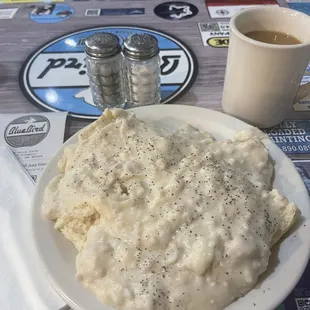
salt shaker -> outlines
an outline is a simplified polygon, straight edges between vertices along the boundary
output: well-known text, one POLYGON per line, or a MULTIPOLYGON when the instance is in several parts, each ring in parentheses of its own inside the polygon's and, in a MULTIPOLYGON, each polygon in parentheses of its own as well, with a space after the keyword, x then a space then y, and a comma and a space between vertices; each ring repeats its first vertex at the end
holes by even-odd
POLYGON ((110 33, 104 32, 96 33, 85 40, 86 65, 94 104, 101 110, 112 107, 124 107, 125 103, 125 96, 123 72, 124 59, 121 53, 121 49, 118 37, 110 33))
POLYGON ((127 101, 130 106, 136 106, 156 104, 160 103, 160 62, 158 42, 154 36, 147 34, 134 34, 126 39, 124 43, 123 53, 125 58, 125 76, 127 95, 127 101))

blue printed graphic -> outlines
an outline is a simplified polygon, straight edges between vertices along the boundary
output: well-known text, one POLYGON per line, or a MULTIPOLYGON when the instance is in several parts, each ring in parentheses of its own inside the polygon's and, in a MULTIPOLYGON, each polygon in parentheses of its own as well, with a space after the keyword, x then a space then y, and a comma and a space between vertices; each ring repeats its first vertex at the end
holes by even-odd
POLYGON ((122 9, 101 9, 100 14, 100 15, 104 16, 102 15, 144 15, 145 13, 145 9, 143 8, 126 8, 122 9))
MULTIPOLYGON (((69 88, 65 89, 61 88, 43 89, 34 89, 34 92, 37 97, 45 101, 49 106, 62 111, 69 111, 74 114, 82 114, 96 116, 100 116, 103 112, 97 108, 92 104, 87 102, 88 87, 83 88, 69 88)), ((170 94, 179 88, 176 86, 161 86, 161 92, 162 100, 165 100, 170 94)))
POLYGON ((190 87, 196 76, 197 72, 197 65, 194 57, 190 50, 177 40, 165 34, 152 30, 138 27, 122 26, 107 26, 105 27, 99 27, 78 31, 61 37, 45 45, 28 58, 21 71, 20 85, 23 92, 29 101, 45 109, 56 111, 68 111, 71 116, 79 118, 94 119, 101 115, 103 112, 96 108, 93 102, 88 78, 86 72, 84 49, 85 39, 96 32, 109 32, 113 33, 119 37, 122 45, 125 38, 135 33, 148 33, 156 36, 159 42, 161 62, 161 102, 166 103, 170 102, 190 87))
POLYGON ((289 121, 285 121, 274 127, 264 130, 269 136, 271 140, 287 154, 291 156, 297 154, 310 154, 310 120, 291 120, 289 121))
POLYGON ((310 3, 305 2, 301 3, 303 2, 294 2, 292 3, 288 3, 288 4, 290 8, 301 12, 306 14, 310 15, 310 3))
POLYGON ((300 174, 307 188, 309 193, 310 193, 310 174, 309 176, 310 170, 310 161, 308 160, 295 160, 293 161, 296 167, 296 168, 300 174))
POLYGON ((39 23, 56 23, 61 22, 70 18, 74 15, 74 11, 75 12, 73 8, 65 4, 57 4, 51 3, 53 4, 39 4, 32 7, 34 7, 29 16, 32 21, 39 23))
POLYGON ((35 94, 40 98, 44 100, 46 103, 55 108, 64 111, 70 111, 73 113, 77 113, 93 115, 101 115, 103 111, 101 111, 94 106, 90 104, 85 104, 84 98, 76 98, 74 97, 86 90, 88 88, 69 88, 65 89, 57 88, 47 90, 45 89, 40 89, 34 90, 35 94))

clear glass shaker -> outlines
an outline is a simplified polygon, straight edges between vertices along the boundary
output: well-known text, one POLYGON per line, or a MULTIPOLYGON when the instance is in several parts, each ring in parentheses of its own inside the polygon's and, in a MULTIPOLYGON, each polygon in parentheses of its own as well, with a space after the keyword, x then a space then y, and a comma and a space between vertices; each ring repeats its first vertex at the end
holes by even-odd
POLYGON ((153 36, 148 34, 134 34, 126 39, 124 43, 123 53, 125 58, 125 78, 127 90, 127 101, 130 106, 137 106, 159 104, 161 99, 160 84, 160 61, 158 43, 157 39, 153 36))
POLYGON ((124 107, 125 103, 125 94, 123 72, 124 59, 121 52, 121 49, 118 37, 110 33, 104 32, 98 32, 86 39, 85 42, 86 65, 94 104, 101 110, 112 107, 124 107))

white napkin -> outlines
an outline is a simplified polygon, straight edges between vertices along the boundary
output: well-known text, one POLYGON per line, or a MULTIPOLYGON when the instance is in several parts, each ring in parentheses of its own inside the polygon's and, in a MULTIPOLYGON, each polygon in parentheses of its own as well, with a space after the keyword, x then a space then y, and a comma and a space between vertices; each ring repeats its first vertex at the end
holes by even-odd
POLYGON ((31 198, 34 192, 35 185, 33 181, 9 148, 5 146, 0 146, 0 309, 7 310, 57 310, 66 304, 54 291, 47 282, 36 264, 34 257, 34 250, 31 243, 30 224, 30 204, 31 198))

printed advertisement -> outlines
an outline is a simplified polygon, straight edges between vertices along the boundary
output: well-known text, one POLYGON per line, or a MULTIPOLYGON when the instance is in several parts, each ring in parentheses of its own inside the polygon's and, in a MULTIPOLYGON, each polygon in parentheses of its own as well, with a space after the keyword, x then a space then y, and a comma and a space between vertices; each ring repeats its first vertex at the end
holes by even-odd
POLYGON ((61 112, 55 113, 42 113, 20 114, 0 114, 0 144, 4 144, 11 148, 11 149, 34 180, 36 182, 38 178, 48 162, 63 143, 65 126, 67 113, 61 112))
POLYGON ((6 4, 10 4, 27 3, 32 3, 43 2, 41 3, 48 2, 62 2, 65 0, 51 0, 47 1, 41 0, 0 0, 0 3, 6 4))
POLYGON ((33 9, 30 13, 29 16, 32 21, 39 23, 56 23, 64 21, 70 18, 74 15, 75 11, 73 8, 65 4, 57 4, 51 3, 53 4, 49 4, 35 5, 34 4, 33 9))
POLYGON ((190 3, 181 1, 173 1, 171 2, 165 2, 158 5, 154 8, 154 13, 159 17, 165 19, 177 21, 188 19, 189 19, 197 15, 199 10, 196 6, 190 3))
MULTIPOLYGON (((293 105, 294 112, 295 111, 310 111, 310 96, 307 96, 299 102, 293 105)), ((305 73, 302 79, 301 85, 303 85, 310 82, 310 65, 309 63, 306 69, 305 73)))
POLYGON ((296 0, 293 2, 289 2, 288 5, 290 8, 301 12, 306 14, 310 15, 310 5, 309 1, 300 2, 296 0))
POLYGON ((268 134, 270 138, 283 152, 287 154, 291 157, 298 154, 310 154, 310 120, 291 120, 289 121, 285 121, 271 128, 263 130, 268 134))
POLYGON ((18 10, 18 8, 6 8, 4 9, 0 9, 0 19, 12 19, 14 17, 18 10))
POLYGON ((227 22, 213 22, 209 23, 200 23, 198 24, 201 36, 202 41, 204 46, 208 46, 218 48, 228 47, 229 43, 229 36, 230 30, 229 23, 227 22))
POLYGON ((97 8, 99 9, 87 9, 85 12, 85 16, 102 16, 125 15, 144 15, 145 13, 145 9, 143 8, 130 8, 110 9, 103 9, 97 8))
POLYGON ((237 1, 233 0, 205 0, 206 6, 208 10, 209 14, 211 18, 230 18, 235 14, 243 10, 250 8, 252 8, 263 5, 269 5, 278 6, 278 5, 277 1, 273 0, 241 0, 237 1))
POLYGON ((294 164, 295 164, 296 168, 300 174, 308 190, 308 191, 310 195, 310 160, 293 160, 294 164))

